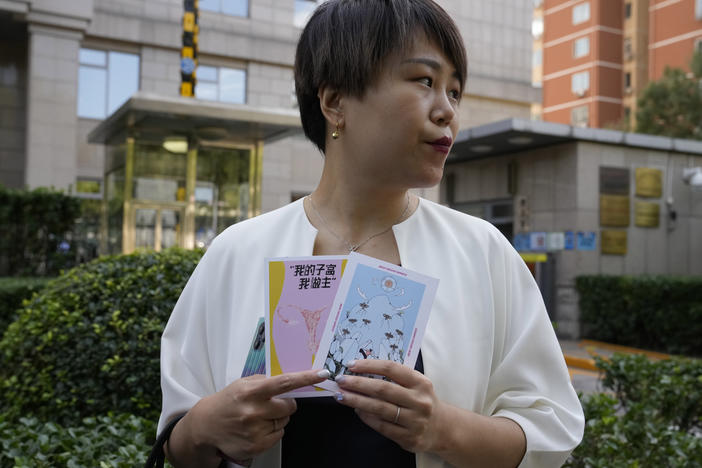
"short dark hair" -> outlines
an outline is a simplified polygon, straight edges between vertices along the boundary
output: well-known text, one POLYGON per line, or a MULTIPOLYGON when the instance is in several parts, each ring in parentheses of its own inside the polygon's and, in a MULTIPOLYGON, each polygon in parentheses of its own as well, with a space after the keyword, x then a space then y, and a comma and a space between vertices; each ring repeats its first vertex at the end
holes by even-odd
POLYGON ((326 121, 321 111, 318 93, 320 87, 326 85, 351 96, 362 97, 369 86, 373 84, 385 61, 391 54, 412 46, 417 31, 424 32, 430 41, 435 42, 455 67, 463 91, 467 72, 467 61, 465 47, 457 27, 449 15, 438 5, 431 0, 329 0, 318 7, 304 29, 297 45, 294 71, 296 92, 305 134, 321 151, 325 152, 326 134, 326 121))

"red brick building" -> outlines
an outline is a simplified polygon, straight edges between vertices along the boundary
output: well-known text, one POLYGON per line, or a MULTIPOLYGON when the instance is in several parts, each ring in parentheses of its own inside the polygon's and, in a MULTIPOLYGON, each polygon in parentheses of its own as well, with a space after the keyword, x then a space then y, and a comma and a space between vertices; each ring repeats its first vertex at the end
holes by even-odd
POLYGON ((638 94, 651 79, 660 79, 666 66, 678 67, 689 71, 689 62, 695 49, 702 50, 702 0, 545 0, 543 4, 544 29, 543 38, 543 120, 578 126, 610 127, 628 124, 632 129, 635 125, 636 101, 638 94))
POLYGON ((702 0, 650 0, 649 13, 649 79, 657 79, 661 77, 665 66, 677 67, 689 70, 690 57, 695 49, 702 50, 702 0))
POLYGON ((543 75, 543 116, 544 120, 580 126, 600 127, 620 119, 622 111, 622 22, 623 0, 544 0, 543 75))

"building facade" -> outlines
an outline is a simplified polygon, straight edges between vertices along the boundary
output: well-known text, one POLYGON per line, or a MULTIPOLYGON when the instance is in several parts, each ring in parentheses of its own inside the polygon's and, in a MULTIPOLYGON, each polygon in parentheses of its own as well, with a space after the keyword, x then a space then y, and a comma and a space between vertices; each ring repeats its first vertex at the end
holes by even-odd
POLYGON ((543 120, 578 126, 602 127, 620 120, 622 109, 622 0, 544 0, 543 120))
MULTIPOLYGON (((104 190, 106 146, 87 143, 87 135, 137 90, 175 96, 179 94, 183 0, 77 0, 65 3, 40 0, 4 0, 0 2, 0 86, 0 183, 12 187, 54 186, 85 198, 99 198, 104 190)), ((297 37, 308 16, 318 2, 306 0, 199 0, 199 59, 196 99, 220 101, 268 109, 296 109, 292 68, 297 37)), ((454 17, 464 36, 469 53, 470 75, 461 110, 463 128, 510 116, 528 118, 531 104, 540 98, 531 85, 530 40, 531 0, 479 1, 443 0, 439 2, 454 17)), ((264 147, 261 203, 263 211, 271 210, 313 190, 321 171, 321 159, 317 150, 300 135, 264 147)), ((435 199, 437 190, 424 193, 435 199)))
POLYGON ((694 50, 702 52, 702 0, 682 0, 676 1, 650 0, 649 15, 650 30, 649 53, 649 79, 660 79, 666 66, 681 68, 689 72, 690 59, 694 50))
POLYGON ((652 80, 660 79, 666 67, 675 67, 690 71, 690 61, 695 50, 702 51, 702 0, 544 0, 542 8, 544 21, 543 34, 543 119, 564 124, 602 128, 634 128, 639 93, 652 80))
POLYGON ((631 0, 625 2, 623 18, 623 47, 622 62, 623 70, 623 124, 632 130, 636 125, 637 97, 647 84, 649 80, 648 60, 649 54, 649 0, 631 0))
MULTIPOLYGON (((533 9, 532 29, 533 42, 532 47, 532 86, 538 89, 542 89, 543 85, 543 45, 544 15, 543 0, 533 0, 534 10, 533 9)), ((532 104, 531 113, 532 120, 543 120, 543 109, 542 102, 539 101, 532 104)))
POLYGON ((461 131, 446 167, 447 184, 442 187, 442 202, 459 210, 489 220, 510 238, 535 275, 552 321, 557 323, 556 332, 563 337, 578 338, 580 331, 576 276, 592 274, 623 275, 661 274, 666 275, 702 275, 702 182, 692 183, 691 174, 702 174, 702 142, 600 129, 580 128, 554 123, 511 119, 461 131))

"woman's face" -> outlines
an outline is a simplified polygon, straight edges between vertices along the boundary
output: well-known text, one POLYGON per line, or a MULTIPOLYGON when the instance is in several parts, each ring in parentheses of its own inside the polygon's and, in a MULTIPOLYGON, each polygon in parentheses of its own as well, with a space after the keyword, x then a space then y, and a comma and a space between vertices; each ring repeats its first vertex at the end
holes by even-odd
POLYGON ((369 87, 362 98, 345 97, 343 101, 344 128, 342 132, 345 159, 354 164, 346 169, 365 177, 372 177, 373 181, 394 188, 430 187, 438 183, 442 177, 444 164, 459 127, 458 116, 458 107, 461 96, 460 82, 454 66, 439 48, 423 35, 418 35, 412 48, 387 60, 384 68, 373 85, 369 87))

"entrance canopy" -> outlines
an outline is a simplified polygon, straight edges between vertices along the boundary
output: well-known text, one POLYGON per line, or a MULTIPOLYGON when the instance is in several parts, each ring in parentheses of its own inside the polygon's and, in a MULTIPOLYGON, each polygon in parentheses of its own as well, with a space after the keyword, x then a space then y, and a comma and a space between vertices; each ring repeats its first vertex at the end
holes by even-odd
POLYGON ((250 144, 260 142, 267 143, 302 131, 298 110, 272 109, 260 108, 247 105, 215 102, 182 97, 169 97, 147 92, 139 92, 135 94, 110 116, 99 124, 88 136, 89 143, 111 144, 122 143, 129 136, 137 137, 141 140, 160 141, 171 135, 180 135, 201 140, 212 140, 242 144, 250 144))
POLYGON ((101 253, 127 253, 141 249, 159 250, 173 246, 189 248, 206 246, 217 234, 230 225, 259 214, 261 210, 263 144, 301 132, 301 122, 297 110, 255 108, 250 106, 204 101, 182 97, 166 97, 150 93, 137 93, 89 134, 88 142, 107 145, 106 154, 100 244, 101 253))

